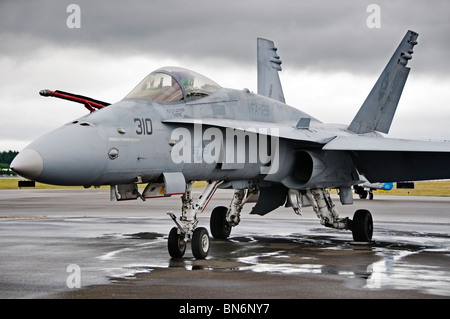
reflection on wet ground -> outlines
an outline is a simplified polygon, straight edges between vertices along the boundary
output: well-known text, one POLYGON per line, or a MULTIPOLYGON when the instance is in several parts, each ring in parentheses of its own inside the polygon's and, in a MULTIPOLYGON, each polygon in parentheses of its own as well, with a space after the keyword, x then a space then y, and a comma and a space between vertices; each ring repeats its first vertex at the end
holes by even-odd
MULTIPOLYGON (((235 236, 226 241, 212 239, 211 253, 207 260, 195 260, 191 258, 165 260, 161 265, 156 263, 151 266, 131 266, 135 272, 150 272, 154 269, 169 267, 181 267, 187 270, 205 270, 228 272, 247 271, 256 273, 293 275, 298 274, 321 274, 345 277, 351 287, 361 289, 378 290, 382 289, 417 290, 428 294, 440 296, 450 296, 449 235, 387 230, 379 229, 377 235, 378 240, 371 243, 360 243, 350 242, 345 238, 341 239, 330 231, 330 235, 313 235, 291 234, 287 236, 235 236), (395 238, 395 242, 386 239, 395 238), (406 240, 397 240, 402 237, 406 240)), ((162 245, 166 244, 166 235, 151 233, 128 234, 128 238, 153 239, 162 245)))
MULTIPOLYGON (((325 238, 304 238, 292 236, 288 239, 284 238, 252 238, 246 245, 237 260, 248 265, 240 267, 241 271, 245 269, 257 272, 267 272, 291 274, 300 273, 323 274, 330 274, 365 280, 364 288, 371 289, 415 289, 443 296, 450 296, 450 273, 448 267, 444 269, 443 265, 430 265, 414 264, 411 256, 438 253, 448 253, 448 250, 443 251, 438 248, 417 244, 401 245, 379 241, 369 244, 354 244, 335 241, 325 238), (252 246, 261 251, 258 255, 246 256, 244 252, 252 246), (367 260, 374 261, 367 265, 367 260), (254 242, 254 245, 247 245, 254 242)), ((423 237, 429 239, 428 235, 423 237)))
MULTIPOLYGON (((374 214, 374 243, 353 243, 351 233, 322 227, 313 212, 305 211, 302 217, 293 214, 291 209, 282 210, 267 217, 244 215, 240 225, 233 229, 231 238, 226 241, 212 239, 210 253, 206 260, 194 260, 189 246, 183 259, 170 259, 167 250, 167 235, 173 223, 164 212, 179 205, 179 199, 166 199, 149 203, 104 203, 108 194, 83 191, 23 191, 0 192, 0 298, 34 298, 56 293, 67 293, 64 298, 72 298, 74 291, 67 287, 68 265, 75 264, 80 266, 83 291, 97 285, 101 286, 100 293, 107 287, 119 285, 117 293, 130 294, 139 298, 136 288, 148 287, 143 296, 158 298, 163 291, 170 299, 176 291, 183 299, 188 292, 192 298, 234 296, 241 290, 243 298, 255 296, 248 293, 249 289, 265 298, 322 298, 327 291, 329 298, 384 298, 389 290, 391 297, 400 298, 412 295, 415 299, 424 296, 450 298, 450 222, 448 212, 450 199, 433 198, 421 199, 411 197, 404 199, 381 197, 371 201, 356 201, 352 210, 362 207, 368 207, 374 214)), ((217 193, 215 205, 229 205, 229 193, 217 193)), ((200 216, 200 225, 209 225, 209 214, 200 216)), ((342 205, 340 212, 342 216, 351 215, 350 208, 342 205)))

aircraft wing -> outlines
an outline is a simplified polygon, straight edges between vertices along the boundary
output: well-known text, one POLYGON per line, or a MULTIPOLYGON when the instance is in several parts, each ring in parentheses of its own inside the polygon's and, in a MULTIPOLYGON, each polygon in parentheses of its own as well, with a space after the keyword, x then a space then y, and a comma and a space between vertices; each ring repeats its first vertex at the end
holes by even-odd
POLYGON ((450 142, 435 142, 414 140, 398 139, 375 137, 370 137, 358 136, 352 137, 344 136, 335 138, 324 146, 322 150, 333 150, 356 151, 387 151, 410 152, 450 152, 450 142))
POLYGON ((360 174, 364 175, 370 182, 410 181, 450 178, 450 142, 440 142, 420 141, 372 137, 359 137, 337 137, 328 143, 322 149, 326 151, 349 151, 360 174))

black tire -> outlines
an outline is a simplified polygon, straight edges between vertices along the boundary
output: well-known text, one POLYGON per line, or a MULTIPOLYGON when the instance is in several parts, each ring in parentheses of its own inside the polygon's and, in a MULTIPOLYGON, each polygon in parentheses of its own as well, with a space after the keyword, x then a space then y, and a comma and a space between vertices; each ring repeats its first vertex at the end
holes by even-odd
POLYGON ((202 227, 197 227, 194 231, 192 238, 191 246, 193 255, 196 259, 205 259, 207 256, 209 252, 210 245, 209 236, 207 229, 202 227))
POLYGON ((356 211, 353 217, 352 226, 352 233, 354 241, 359 242, 369 242, 372 240, 373 230, 373 220, 371 214, 368 210, 361 209, 356 211))
POLYGON ((182 234, 178 234, 178 230, 177 227, 173 227, 170 232, 169 234, 168 241, 168 249, 169 255, 173 258, 182 258, 184 255, 186 248, 186 242, 184 241, 184 237, 182 234))
POLYGON ((227 239, 230 235, 232 226, 226 221, 226 216, 228 208, 223 206, 219 206, 214 208, 211 214, 210 221, 210 229, 213 237, 217 239, 227 239))

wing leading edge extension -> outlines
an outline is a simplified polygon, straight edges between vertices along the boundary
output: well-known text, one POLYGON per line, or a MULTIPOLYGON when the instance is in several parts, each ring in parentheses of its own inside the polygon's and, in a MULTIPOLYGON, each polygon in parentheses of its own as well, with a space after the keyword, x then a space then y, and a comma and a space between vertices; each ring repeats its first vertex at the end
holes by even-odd
POLYGON ((328 132, 322 132, 318 131, 313 134, 310 131, 306 130, 297 129, 293 126, 278 123, 251 121, 246 120, 228 119, 206 118, 173 118, 171 119, 162 120, 162 123, 167 124, 190 125, 202 125, 247 132, 259 131, 254 129, 262 128, 267 130, 265 135, 288 139, 296 141, 298 143, 311 144, 315 144, 315 147, 321 147, 335 137, 330 135, 328 132))

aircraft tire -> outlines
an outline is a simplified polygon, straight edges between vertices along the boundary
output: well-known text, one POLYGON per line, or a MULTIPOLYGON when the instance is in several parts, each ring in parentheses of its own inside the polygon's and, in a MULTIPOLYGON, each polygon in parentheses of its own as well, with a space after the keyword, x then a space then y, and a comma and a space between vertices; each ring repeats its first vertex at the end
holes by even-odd
POLYGON ((186 244, 182 235, 178 234, 178 230, 177 227, 173 227, 170 232, 169 234, 168 241, 168 247, 169 255, 173 258, 182 258, 184 255, 186 248, 186 244))
POLYGON ((210 229, 213 237, 217 239, 227 239, 230 235, 231 231, 231 227, 226 220, 226 215, 228 211, 228 208, 223 206, 219 206, 214 208, 211 214, 210 223, 210 229))
POLYGON ((353 217, 352 226, 352 232, 353 238, 355 242, 369 242, 372 240, 373 230, 373 221, 370 211, 363 209, 361 209, 356 211, 353 217))
POLYGON ((194 231, 192 238, 191 246, 193 255, 196 259, 205 259, 207 256, 209 252, 210 243, 209 236, 207 229, 202 227, 197 227, 194 231))

